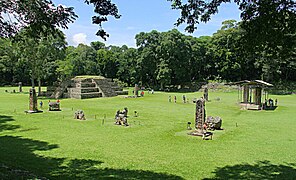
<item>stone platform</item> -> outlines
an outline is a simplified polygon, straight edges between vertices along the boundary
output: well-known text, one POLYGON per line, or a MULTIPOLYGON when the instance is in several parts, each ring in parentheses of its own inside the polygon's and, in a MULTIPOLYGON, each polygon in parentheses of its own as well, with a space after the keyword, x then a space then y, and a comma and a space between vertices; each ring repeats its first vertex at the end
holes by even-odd
POLYGON ((62 82, 59 86, 55 87, 51 87, 47 88, 48 90, 46 94, 50 96, 52 98, 70 98, 83 99, 92 98, 107 97, 111 97, 119 95, 127 95, 128 93, 127 91, 123 91, 123 88, 119 87, 116 83, 112 81, 112 79, 101 77, 103 76, 84 76, 82 77, 78 76, 70 80, 62 82))

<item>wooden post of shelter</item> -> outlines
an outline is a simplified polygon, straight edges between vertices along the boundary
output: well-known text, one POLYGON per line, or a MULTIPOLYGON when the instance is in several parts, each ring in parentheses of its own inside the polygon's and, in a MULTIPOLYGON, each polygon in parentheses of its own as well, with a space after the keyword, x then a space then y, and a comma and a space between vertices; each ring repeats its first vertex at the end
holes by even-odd
POLYGON ((249 86, 248 85, 244 85, 243 88, 243 103, 247 103, 249 98, 249 86))
POLYGON ((254 103, 257 105, 261 105, 261 97, 262 93, 261 95, 262 91, 262 88, 260 87, 256 87, 254 91, 254 103))

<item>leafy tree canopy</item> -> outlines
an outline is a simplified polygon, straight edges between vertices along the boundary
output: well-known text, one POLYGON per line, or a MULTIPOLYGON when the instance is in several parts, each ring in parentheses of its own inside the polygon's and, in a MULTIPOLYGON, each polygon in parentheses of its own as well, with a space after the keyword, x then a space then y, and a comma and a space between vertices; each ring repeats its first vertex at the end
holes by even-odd
POLYGON ((42 32, 47 32, 53 30, 57 27, 67 28, 67 24, 74 21, 76 19, 77 15, 73 12, 73 8, 63 7, 62 5, 56 6, 51 1, 45 0, 25 0, 27 1, 19 0, 1 0, 0 5, 0 14, 1 12, 0 20, 0 37, 8 37, 13 36, 23 28, 28 26, 32 30, 31 35, 38 34, 42 32))
MULTIPOLYGON (((13 35, 21 28, 30 25, 34 31, 41 31, 44 26, 52 28, 58 26, 63 28, 67 28, 67 24, 74 21, 77 17, 72 8, 70 7, 56 6, 49 0, 2 0, 0 3, 0 11, 1 15, 0 20, 0 36, 5 37, 13 35)), ((259 22, 265 22, 274 19, 283 19, 279 17, 293 17, 296 13, 296 4, 295 0, 234 0, 238 7, 242 11, 241 16, 243 21, 248 22, 255 19, 259 22)), ((180 17, 177 20, 176 25, 187 24, 186 31, 190 32, 194 32, 200 22, 205 22, 209 21, 212 15, 218 13, 218 7, 223 3, 230 3, 232 0, 189 0, 185 1, 179 0, 166 0, 172 2, 171 8, 181 11, 180 17)), ((108 21, 108 16, 112 16, 115 18, 120 18, 117 6, 110 0, 85 0, 85 4, 92 4, 94 7, 94 11, 97 15, 92 17, 92 22, 99 25, 99 29, 96 34, 104 39, 105 39, 109 36, 102 27, 102 23, 108 21)), ((258 27, 256 23, 253 27, 258 27)))

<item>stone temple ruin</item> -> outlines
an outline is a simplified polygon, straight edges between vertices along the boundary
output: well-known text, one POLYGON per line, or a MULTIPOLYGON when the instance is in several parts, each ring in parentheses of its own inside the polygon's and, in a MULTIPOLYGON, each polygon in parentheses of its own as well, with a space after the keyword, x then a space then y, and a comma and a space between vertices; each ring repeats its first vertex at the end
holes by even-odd
POLYGON ((127 95, 129 91, 123 91, 123 88, 119 87, 115 81, 114 83, 111 79, 100 76, 78 76, 70 80, 61 82, 59 85, 47 87, 47 89, 46 96, 57 99, 60 98, 70 98, 83 99, 92 98, 107 97, 111 97, 119 95, 127 95))

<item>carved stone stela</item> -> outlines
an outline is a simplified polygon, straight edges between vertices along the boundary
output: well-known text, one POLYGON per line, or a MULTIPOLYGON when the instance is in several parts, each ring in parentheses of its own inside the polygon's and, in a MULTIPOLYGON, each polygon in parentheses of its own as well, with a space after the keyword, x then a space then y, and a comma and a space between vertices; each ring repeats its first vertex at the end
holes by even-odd
POLYGON ((35 88, 31 88, 30 90, 29 103, 29 111, 33 112, 37 112, 38 111, 37 106, 37 99, 36 92, 35 88))
POLYGON ((198 133, 204 134, 203 133, 204 131, 203 126, 205 122, 205 116, 206 118, 205 109, 205 100, 201 98, 196 101, 196 106, 195 123, 195 127, 198 133))

